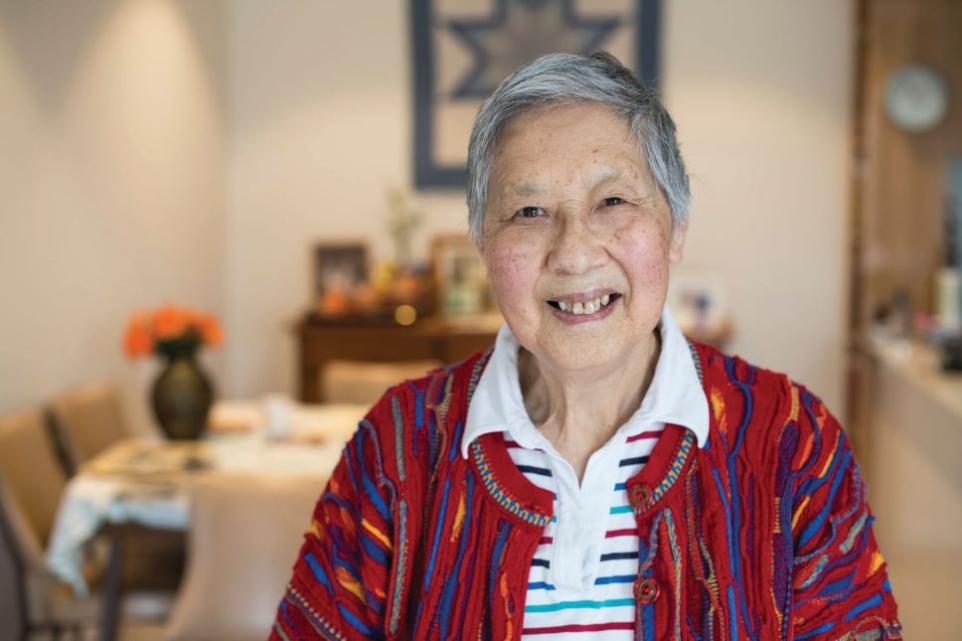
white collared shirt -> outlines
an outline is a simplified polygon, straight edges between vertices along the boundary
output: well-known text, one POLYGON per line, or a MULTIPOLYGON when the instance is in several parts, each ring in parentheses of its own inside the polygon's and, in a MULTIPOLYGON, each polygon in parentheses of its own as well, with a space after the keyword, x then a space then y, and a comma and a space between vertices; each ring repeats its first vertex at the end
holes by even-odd
POLYGON ((659 325, 661 348, 652 381, 637 411, 589 458, 580 486, 572 466, 529 419, 522 396, 517 363, 519 344, 506 323, 499 331, 493 352, 481 376, 469 406, 460 450, 466 459, 472 441, 485 433, 502 431, 512 459, 532 483, 555 494, 554 515, 532 560, 524 621, 523 638, 582 639, 631 639, 634 617, 632 586, 638 570, 636 523, 623 482, 640 471, 666 423, 682 425, 693 431, 701 448, 708 441, 708 405, 688 343, 665 304, 659 325), (579 632, 575 629, 589 624, 591 631, 579 632))

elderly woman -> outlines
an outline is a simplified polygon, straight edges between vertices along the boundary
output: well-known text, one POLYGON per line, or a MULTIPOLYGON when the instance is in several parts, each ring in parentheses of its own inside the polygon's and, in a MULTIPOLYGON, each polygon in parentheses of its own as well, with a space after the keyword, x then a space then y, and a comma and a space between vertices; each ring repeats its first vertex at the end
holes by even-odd
POLYGON ((505 321, 491 350, 390 389, 368 414, 347 446, 318 504, 273 628, 272 639, 638 639, 813 640, 902 638, 884 562, 875 541, 862 477, 840 425, 816 395, 786 377, 685 338, 665 305, 670 267, 681 259, 688 223, 688 183, 671 119, 655 95, 610 55, 556 55, 542 57, 506 79, 479 110, 469 146, 468 219, 505 321))

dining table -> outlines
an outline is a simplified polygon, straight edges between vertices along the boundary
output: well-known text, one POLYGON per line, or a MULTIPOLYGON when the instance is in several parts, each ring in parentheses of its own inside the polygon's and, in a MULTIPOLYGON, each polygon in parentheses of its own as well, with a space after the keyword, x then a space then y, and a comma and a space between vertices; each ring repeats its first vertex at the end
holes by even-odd
POLYGON ((265 401, 232 400, 218 402, 213 406, 205 435, 196 440, 184 441, 168 440, 159 436, 128 438, 115 443, 85 463, 67 483, 50 536, 45 558, 50 572, 72 587, 78 598, 88 596, 90 589, 83 569, 93 541, 106 541, 108 550, 100 588, 100 639, 110 641, 116 637, 122 594, 123 548, 129 539, 184 535, 191 527, 191 485, 205 474, 228 474, 249 475, 260 478, 295 477, 318 480, 318 494, 340 458, 342 451, 368 406, 352 404, 301 404, 271 397, 265 401))

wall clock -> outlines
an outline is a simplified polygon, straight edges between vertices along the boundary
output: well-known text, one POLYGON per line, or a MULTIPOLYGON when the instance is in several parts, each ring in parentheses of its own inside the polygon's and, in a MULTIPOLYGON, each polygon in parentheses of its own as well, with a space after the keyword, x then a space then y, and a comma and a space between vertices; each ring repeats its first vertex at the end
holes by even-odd
POLYGON ((907 65, 897 69, 889 76, 884 97, 885 111, 893 123, 900 129, 913 133, 929 131, 938 125, 943 119, 947 111, 949 99, 946 84, 942 78, 935 70, 923 65, 907 65))

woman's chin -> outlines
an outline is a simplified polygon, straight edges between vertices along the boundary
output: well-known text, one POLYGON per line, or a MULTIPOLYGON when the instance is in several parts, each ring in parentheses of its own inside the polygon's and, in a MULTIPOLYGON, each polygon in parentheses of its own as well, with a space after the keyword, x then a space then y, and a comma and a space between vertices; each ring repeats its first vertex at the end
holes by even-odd
POLYGON ((612 371, 624 366, 634 351, 631 347, 614 337, 603 333, 576 331, 574 336, 554 336, 549 340, 544 341, 538 350, 534 352, 539 361, 545 360, 550 367, 560 372, 612 371))

